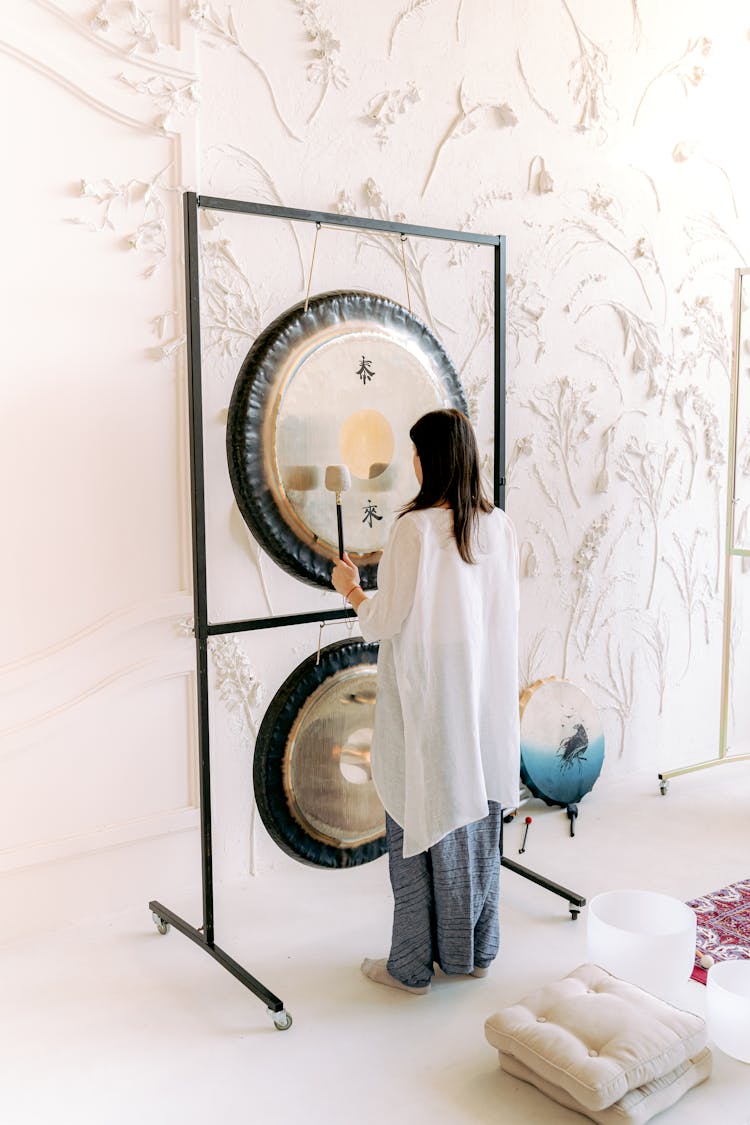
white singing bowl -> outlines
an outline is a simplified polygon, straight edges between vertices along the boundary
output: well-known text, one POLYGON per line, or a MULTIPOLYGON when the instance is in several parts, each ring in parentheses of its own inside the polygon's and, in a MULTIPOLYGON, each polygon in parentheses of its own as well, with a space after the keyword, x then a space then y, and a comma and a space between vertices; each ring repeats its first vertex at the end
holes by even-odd
POLYGON ((709 1034, 714 1043, 724 1052, 739 1061, 750 1063, 750 960, 730 960, 714 964, 707 973, 707 1017, 709 1034))
POLYGON ((587 956, 590 961, 602 967, 617 977, 635 984, 657 996, 670 997, 690 978, 694 964, 696 944, 696 914, 685 903, 660 893, 636 890, 617 890, 598 895, 589 904, 587 916, 587 956))

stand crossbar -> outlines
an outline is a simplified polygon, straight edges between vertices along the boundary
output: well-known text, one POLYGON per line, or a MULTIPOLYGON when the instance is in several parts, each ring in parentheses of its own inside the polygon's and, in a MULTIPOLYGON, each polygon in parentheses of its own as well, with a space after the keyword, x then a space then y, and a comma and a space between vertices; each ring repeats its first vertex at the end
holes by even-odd
POLYGON ((580 911, 586 904, 586 899, 549 879, 536 873, 501 854, 501 865, 505 868, 558 896, 568 900, 570 913, 575 921, 580 911))
MULTIPOLYGON (((281 999, 214 943, 214 923, 208 658, 208 638, 214 636, 324 621, 343 620, 356 616, 352 609, 324 611, 213 623, 208 621, 205 486, 204 473, 198 215, 199 208, 253 215, 288 221, 299 221, 353 230, 364 230, 492 247, 494 252, 494 506, 503 508, 505 500, 506 290, 506 237, 428 227, 349 215, 296 209, 184 192, 183 196, 186 282, 189 430, 194 613, 197 674, 197 700, 203 924, 195 927, 154 899, 148 904, 160 933, 166 933, 171 926, 195 943, 265 1004, 278 1030, 286 1030, 293 1022, 281 999)), ((585 899, 503 857, 502 865, 569 901, 571 907, 585 905, 585 899)))
POLYGON ((206 940, 202 930, 198 930, 156 900, 149 902, 149 908, 158 920, 157 924, 164 927, 172 926, 198 945, 257 996, 265 1002, 270 1012, 275 1014, 284 1012, 283 1002, 271 992, 232 958, 213 943, 209 944, 206 940))
POLYGON ((210 636, 266 629, 306 623, 327 622, 350 619, 357 615, 353 609, 324 612, 314 612, 302 614, 284 615, 279 616, 213 624, 207 625, 207 632, 210 636))
POLYGON ((500 848, 501 866, 554 894, 567 900, 572 919, 576 920, 580 911, 586 904, 586 899, 577 893, 527 868, 516 861, 508 858, 504 854, 504 827, 505 821, 501 817, 500 848))

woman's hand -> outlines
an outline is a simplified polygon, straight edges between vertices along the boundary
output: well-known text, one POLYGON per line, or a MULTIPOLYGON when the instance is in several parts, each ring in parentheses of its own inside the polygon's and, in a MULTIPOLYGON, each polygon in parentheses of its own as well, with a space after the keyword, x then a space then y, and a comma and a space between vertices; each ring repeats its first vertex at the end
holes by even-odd
POLYGON ((334 565, 332 572, 332 583, 335 590, 343 596, 349 594, 353 589, 359 585, 359 571, 346 552, 344 552, 343 559, 336 559, 334 565))

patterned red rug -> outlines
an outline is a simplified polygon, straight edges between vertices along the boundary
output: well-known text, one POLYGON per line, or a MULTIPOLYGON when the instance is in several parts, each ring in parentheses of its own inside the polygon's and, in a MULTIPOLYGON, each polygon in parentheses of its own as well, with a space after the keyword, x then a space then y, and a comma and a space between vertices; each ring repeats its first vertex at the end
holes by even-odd
POLYGON ((697 914, 697 948, 695 966, 690 979, 706 984, 707 969, 700 967, 701 955, 708 954, 716 961, 736 959, 750 959, 750 880, 744 880, 687 903, 697 914))

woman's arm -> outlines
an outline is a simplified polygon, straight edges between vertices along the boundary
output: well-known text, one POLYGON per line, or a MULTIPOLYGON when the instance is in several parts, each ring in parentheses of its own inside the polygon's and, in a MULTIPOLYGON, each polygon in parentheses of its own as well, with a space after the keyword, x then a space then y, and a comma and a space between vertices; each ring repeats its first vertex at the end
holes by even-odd
POLYGON ((358 584, 346 599, 356 612, 358 612, 361 605, 368 600, 367 596, 358 584))
POLYGON ((334 589, 342 595, 357 612, 359 607, 367 598, 359 584, 359 570, 345 551, 343 558, 335 560, 332 575, 332 582, 334 589))
POLYGON ((368 598, 360 589, 358 570, 347 556, 335 563, 332 578, 334 586, 358 612, 362 634, 369 642, 389 639, 398 633, 413 605, 421 552, 421 537, 414 523, 408 517, 396 521, 378 567, 378 591, 368 598))

